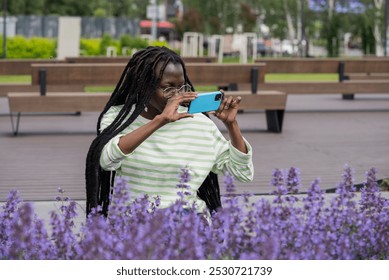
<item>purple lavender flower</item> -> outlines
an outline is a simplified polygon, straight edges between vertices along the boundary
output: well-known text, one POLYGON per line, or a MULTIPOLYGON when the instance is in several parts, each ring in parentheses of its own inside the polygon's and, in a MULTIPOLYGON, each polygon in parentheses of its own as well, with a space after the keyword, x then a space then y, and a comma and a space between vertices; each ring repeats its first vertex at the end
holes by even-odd
POLYGON ((274 201, 276 203, 283 203, 285 200, 285 195, 288 193, 288 189, 284 186, 284 175, 281 169, 275 169, 273 172, 272 176, 271 185, 277 189, 271 192, 271 194, 276 195, 276 197, 274 201))
POLYGON ((294 194, 298 193, 301 186, 300 174, 300 170, 296 168, 292 167, 291 167, 288 172, 286 180, 287 184, 288 192, 290 194, 294 194))
POLYGON ((181 170, 181 172, 179 175, 179 180, 180 178, 179 184, 176 185, 176 186, 179 190, 177 193, 181 199, 182 201, 186 195, 187 196, 191 195, 191 192, 187 191, 188 189, 189 191, 190 187, 187 183, 190 181, 190 172, 188 167, 183 167, 179 170, 181 170))
POLYGON ((362 211, 366 211, 368 214, 372 211, 377 211, 381 212, 383 208, 389 206, 389 201, 381 196, 380 188, 376 180, 376 175, 377 171, 375 168, 371 168, 366 174, 366 180, 364 188, 361 189, 361 199, 360 203, 362 211))
MULTIPOLYGON (((61 207, 51 213, 50 230, 46 230, 44 222, 35 215, 32 204, 22 202, 17 191, 10 192, 8 199, 0 211, 0 259, 162 259, 328 259, 388 259, 389 237, 389 209, 387 201, 380 196, 380 191, 376 184, 376 169, 369 170, 359 205, 354 202, 353 172, 350 167, 346 166, 335 197, 330 203, 325 203, 324 193, 319 186, 319 178, 313 181, 302 204, 292 203, 293 195, 300 186, 299 172, 292 167, 287 173, 277 169, 273 173, 272 181, 277 199, 273 201, 266 196, 257 199, 253 196, 238 194, 232 177, 227 172, 224 182, 228 195, 224 197, 224 207, 214 214, 209 222, 198 210, 195 204, 190 205, 179 198, 169 208, 158 209, 159 199, 145 196, 130 199, 129 188, 126 180, 118 180, 115 185, 108 217, 99 215, 99 209, 94 209, 80 229, 76 229, 74 220, 77 215, 76 203, 71 200, 62 198, 64 191, 60 192, 61 207)), ((180 176, 180 186, 183 190, 183 197, 190 178, 188 170, 184 168, 180 176)))
POLYGON ((235 193, 236 191, 236 187, 234 182, 235 180, 233 176, 227 171, 225 172, 224 181, 224 186, 226 190, 226 193, 231 195, 235 193))

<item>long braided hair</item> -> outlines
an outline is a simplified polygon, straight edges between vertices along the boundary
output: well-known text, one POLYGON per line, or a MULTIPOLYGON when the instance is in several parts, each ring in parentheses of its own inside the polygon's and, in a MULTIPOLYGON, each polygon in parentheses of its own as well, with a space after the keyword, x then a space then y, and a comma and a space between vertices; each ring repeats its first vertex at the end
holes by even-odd
MULTIPOLYGON (((86 214, 88 215, 92 209, 101 206, 101 213, 107 217, 108 211, 109 199, 113 184, 114 184, 115 172, 111 171, 106 171, 101 168, 99 162, 102 150, 109 140, 116 136, 133 122, 142 112, 154 93, 160 82, 166 66, 170 63, 181 64, 184 72, 185 82, 193 87, 188 77, 184 63, 180 56, 171 50, 165 47, 148 47, 137 52, 131 57, 122 74, 110 98, 105 107, 99 116, 97 124, 97 137, 92 141, 87 155, 85 175, 86 181, 86 214), (116 106, 119 105, 124 105, 114 120, 110 125, 100 132, 100 125, 103 115, 108 111, 111 106, 116 106), (131 114, 131 109, 135 106, 135 108, 131 114), (159 73, 154 69, 160 69, 159 73)), ((198 190, 198 196, 206 202, 208 208, 212 212, 221 206, 220 197, 220 192, 216 174, 211 172, 198 190)))

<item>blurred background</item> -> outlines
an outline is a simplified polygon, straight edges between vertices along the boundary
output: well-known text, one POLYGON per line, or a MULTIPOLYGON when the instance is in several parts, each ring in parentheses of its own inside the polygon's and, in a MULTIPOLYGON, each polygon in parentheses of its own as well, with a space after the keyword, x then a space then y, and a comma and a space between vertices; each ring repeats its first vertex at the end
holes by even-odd
POLYGON ((74 54, 81 56, 111 56, 130 55, 134 51, 149 45, 165 45, 186 56, 218 56, 220 61, 239 59, 243 60, 255 57, 296 57, 387 56, 389 50, 388 43, 388 0, 223 0, 90 0, 86 1, 74 0, 2 0, 1 10, 0 29, 1 36, 0 52, 3 58, 58 58, 58 41, 61 34, 61 18, 77 18, 80 25, 64 24, 66 32, 79 34, 79 50, 74 54))

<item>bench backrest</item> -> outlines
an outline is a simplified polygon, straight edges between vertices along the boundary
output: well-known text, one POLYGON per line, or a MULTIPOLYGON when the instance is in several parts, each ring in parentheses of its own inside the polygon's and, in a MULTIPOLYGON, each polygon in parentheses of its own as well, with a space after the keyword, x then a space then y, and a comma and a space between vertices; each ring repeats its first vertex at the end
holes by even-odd
POLYGON ((344 62, 344 73, 350 74, 353 73, 389 73, 389 59, 368 58, 358 59, 323 58, 282 58, 280 59, 266 58, 255 59, 255 63, 266 63, 266 73, 339 73, 339 64, 344 62))
MULTIPOLYGON (((41 84, 42 78, 42 72, 45 73, 45 85, 64 85, 68 84, 79 85, 95 85, 99 86, 106 85, 115 85, 119 79, 126 64, 120 63, 82 63, 70 64, 31 64, 32 84, 35 85, 41 84)), ((208 63, 186 63, 188 75, 194 85, 228 85, 232 83, 239 84, 243 83, 256 85, 264 82, 264 69, 265 65, 260 63, 254 64, 230 64, 208 63)))
MULTIPOLYGON (((106 57, 103 56, 83 56, 79 57, 67 57, 65 58, 66 62, 71 63, 128 63, 129 60, 129 56, 106 57)), ((203 56, 201 57, 182 57, 186 64, 187 63, 203 63, 205 62, 210 63, 214 63, 217 61, 216 57, 209 57, 203 56)))
MULTIPOLYGON (((88 93, 78 92, 56 93, 49 93, 45 96, 41 96, 37 93, 12 93, 8 94, 9 107, 11 112, 71 112, 76 111, 85 112, 89 111, 94 112, 102 111, 108 101, 111 94, 109 93, 88 93)), ((281 92, 271 91, 267 91, 257 95, 246 92, 235 92, 243 97, 240 106, 241 109, 257 109, 284 110, 286 105, 286 94, 281 92)), ((237 95, 232 92, 226 92, 226 96, 233 95, 237 95)))
MULTIPOLYGON (((128 64, 129 56, 106 57, 104 56, 88 56, 82 57, 68 57, 63 60, 53 59, 10 59, 0 60, 0 75, 31 75, 31 70, 30 68, 32 64, 42 64, 65 63, 121 63, 128 64)), ((217 60, 216 57, 207 57, 183 57, 183 60, 187 63, 201 63, 205 62, 212 63, 216 63, 217 60)))
POLYGON ((0 60, 0 75, 31 75, 31 64, 36 63, 56 64, 57 63, 66 63, 66 61, 64 60, 48 59, 6 59, 4 60, 0 60))
POLYGON ((266 74, 281 73, 337 73, 338 71, 339 60, 335 59, 303 59, 305 58, 297 59, 296 58, 292 59, 288 58, 272 59, 261 58, 254 61, 257 63, 266 63, 266 74))

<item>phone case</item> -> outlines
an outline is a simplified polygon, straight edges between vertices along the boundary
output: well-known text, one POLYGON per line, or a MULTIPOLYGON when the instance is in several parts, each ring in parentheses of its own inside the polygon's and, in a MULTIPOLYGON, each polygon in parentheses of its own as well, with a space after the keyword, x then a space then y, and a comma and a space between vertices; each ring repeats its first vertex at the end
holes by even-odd
POLYGON ((221 103, 223 96, 222 92, 218 91, 213 92, 199 93, 196 99, 192 101, 189 105, 188 113, 192 114, 205 112, 214 111, 218 109, 221 103))

